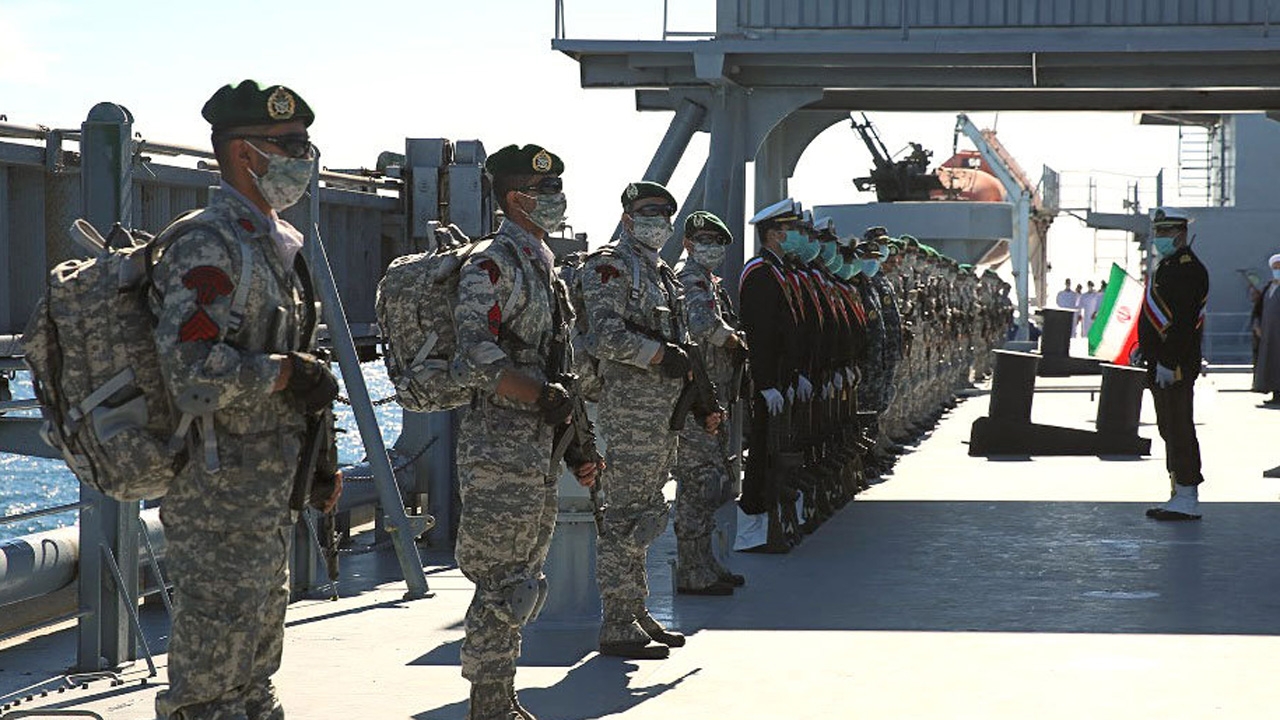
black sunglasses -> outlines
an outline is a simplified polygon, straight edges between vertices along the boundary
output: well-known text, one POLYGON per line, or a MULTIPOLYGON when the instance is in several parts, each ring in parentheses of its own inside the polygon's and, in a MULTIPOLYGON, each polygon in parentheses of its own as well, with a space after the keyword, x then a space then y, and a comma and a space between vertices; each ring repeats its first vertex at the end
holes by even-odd
POLYGON ((228 136, 228 139, 235 139, 258 140, 272 145, 283 151, 286 156, 297 159, 318 157, 320 153, 307 134, 293 134, 273 136, 269 135, 252 135, 242 134, 228 136))
POLYGON ((553 195, 563 192, 563 182, 561 178, 557 176, 548 176, 543 178, 535 184, 518 188, 518 190, 534 192, 540 195, 553 195))
POLYGON ((676 210, 675 206, 668 203, 662 204, 652 204, 634 208, 628 213, 635 217, 656 217, 660 216, 671 217, 675 214, 676 210))

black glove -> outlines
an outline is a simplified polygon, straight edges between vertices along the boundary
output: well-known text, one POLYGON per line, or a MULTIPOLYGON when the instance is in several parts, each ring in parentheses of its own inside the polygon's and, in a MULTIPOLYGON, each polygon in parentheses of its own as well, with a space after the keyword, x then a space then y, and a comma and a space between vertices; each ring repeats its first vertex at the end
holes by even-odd
POLYGON ((664 375, 670 378, 684 379, 689 372, 691 367, 689 358, 685 351, 677 345, 670 343, 665 343, 663 353, 663 357, 659 364, 664 375))
POLYGON ((306 413, 316 413, 330 406, 338 394, 338 383, 327 363, 308 353, 290 352, 288 356, 292 371, 285 389, 302 408, 306 413))
POLYGON ((548 382, 543 385, 536 403, 541 412, 544 423, 551 426, 560 426, 569 418, 573 410, 571 399, 565 388, 558 383, 548 382))

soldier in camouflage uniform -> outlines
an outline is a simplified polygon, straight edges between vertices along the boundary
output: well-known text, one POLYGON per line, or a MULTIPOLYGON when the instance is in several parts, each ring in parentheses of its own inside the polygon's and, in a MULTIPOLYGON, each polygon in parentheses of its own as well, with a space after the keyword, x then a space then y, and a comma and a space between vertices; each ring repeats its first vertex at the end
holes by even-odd
POLYGON ((616 244, 588 258, 580 275, 587 324, 586 347, 597 360, 603 388, 599 405, 599 425, 608 445, 606 524, 597 544, 597 576, 604 609, 598 645, 602 654, 636 658, 666 658, 669 648, 684 645, 684 636, 664 629, 648 612, 644 603, 648 594, 646 559, 649 545, 665 530, 670 508, 662 493, 676 456, 677 436, 669 427, 674 406, 690 368, 690 361, 679 344, 688 340, 679 308, 680 286, 657 252, 670 237, 677 202, 661 184, 646 182, 629 183, 622 195, 622 233, 616 244))
MULTIPOLYGON (((887 397, 887 377, 890 355, 880 292, 873 279, 879 270, 880 252, 878 240, 864 240, 856 245, 854 252, 860 264, 859 273, 852 280, 860 295, 866 319, 867 344, 865 353, 860 358, 861 381, 857 388, 859 411, 880 413, 885 409, 887 397)), ((868 459, 866 467, 869 474, 879 474, 888 470, 892 464, 888 455, 876 448, 868 459)))
MULTIPOLYGON (((155 336, 165 382, 176 410, 197 417, 185 434, 187 463, 160 507, 167 541, 167 562, 176 597, 169 649, 169 687, 157 696, 158 717, 188 720, 279 720, 285 716, 270 678, 280 665, 288 587, 288 550, 296 515, 289 506, 309 415, 324 411, 336 396, 337 384, 328 367, 312 355, 316 317, 315 295, 301 250, 303 235, 276 214, 296 202, 308 187, 316 155, 306 132, 315 116, 300 96, 282 85, 264 87, 250 80, 220 88, 204 106, 203 115, 210 123, 222 184, 210 191, 209 205, 169 242, 154 271, 152 308, 158 319, 155 336)), ((340 490, 340 477, 330 473, 322 502, 332 507, 340 490)))
MULTIPOLYGON (((471 406, 461 411, 456 451, 462 507, 455 553, 459 567, 476 588, 465 618, 466 635, 461 650, 462 675, 472 683, 468 720, 507 720, 512 717, 532 718, 515 697, 514 682, 522 626, 535 617, 546 597, 547 585, 541 569, 548 553, 557 511, 557 468, 552 466, 553 439, 571 416, 570 400, 565 388, 552 377, 552 344, 565 341, 572 318, 565 286, 552 272, 553 257, 543 238, 562 225, 566 204, 560 179, 562 160, 537 145, 507 146, 490 156, 485 164, 505 218, 492 242, 472 253, 461 269, 454 318, 458 336, 453 372, 476 390, 471 406)), ((599 467, 566 455, 566 461, 584 486, 593 484, 599 467)))
POLYGON ((887 230, 883 227, 878 226, 869 229, 863 234, 879 243, 880 270, 871 275, 871 282, 879 297, 885 330, 885 366, 881 405, 882 420, 877 444, 882 453, 900 454, 904 448, 890 439, 887 431, 892 421, 891 415, 896 393, 896 376, 902 357, 902 321, 894 281, 884 275, 896 268, 896 261, 892 258, 887 230))
MULTIPOLYGON (((729 483, 727 437, 723 432, 711 436, 695 423, 687 423, 680 433, 677 461, 673 473, 677 483, 675 532, 677 539, 677 593, 703 595, 728 595, 746 582, 743 576, 731 573, 718 562, 711 548, 711 535, 715 528, 714 513, 719 504, 721 488, 729 483)), ((708 370, 727 407, 734 401, 737 390, 731 383, 746 351, 745 340, 738 330, 733 308, 716 272, 732 240, 731 232, 718 217, 706 211, 697 211, 687 217, 684 227, 684 245, 687 256, 676 268, 677 277, 685 292, 683 309, 691 339, 701 347, 708 370)))

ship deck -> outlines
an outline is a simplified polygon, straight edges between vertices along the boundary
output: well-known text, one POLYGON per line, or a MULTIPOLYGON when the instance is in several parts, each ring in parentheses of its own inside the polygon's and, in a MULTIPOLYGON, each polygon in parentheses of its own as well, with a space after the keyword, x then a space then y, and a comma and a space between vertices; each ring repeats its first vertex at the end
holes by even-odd
MULTIPOLYGON (((1276 411, 1259 408, 1246 373, 1222 372, 1200 379, 1196 398, 1205 468, 1202 522, 1162 524, 1144 518, 1142 510, 1167 492, 1164 455, 1148 400, 1141 434, 1154 440, 1150 457, 969 457, 966 446, 970 424, 988 408, 981 390, 953 411, 896 469, 785 556, 733 555, 732 562, 749 583, 730 598, 673 597, 668 564, 675 547, 669 530, 650 555, 654 612, 691 637, 665 661, 626 661, 594 654, 594 629, 528 628, 518 682, 524 704, 541 718, 1133 718, 1273 718, 1280 703, 1280 570, 1273 544, 1280 533, 1280 482, 1261 475, 1280 462, 1276 411)), ((459 674, 458 653, 471 586, 445 555, 424 551, 433 598, 405 601, 393 552, 388 548, 345 557, 340 601, 302 600, 289 606, 284 664, 276 679, 290 717, 311 720, 358 718, 464 719, 468 686, 459 674)), ((75 656, 75 629, 65 626, 0 646, 0 692, 10 713, 45 708, 88 710, 114 720, 151 719, 155 691, 165 680, 165 655, 158 655, 159 676, 151 680, 142 661, 120 673, 121 684, 99 679, 71 689, 62 675, 75 656)), ((1037 422, 1089 428, 1096 409, 1098 377, 1040 379, 1032 417, 1037 422)), ((162 607, 142 610, 152 649, 163 651, 166 624, 162 607)))

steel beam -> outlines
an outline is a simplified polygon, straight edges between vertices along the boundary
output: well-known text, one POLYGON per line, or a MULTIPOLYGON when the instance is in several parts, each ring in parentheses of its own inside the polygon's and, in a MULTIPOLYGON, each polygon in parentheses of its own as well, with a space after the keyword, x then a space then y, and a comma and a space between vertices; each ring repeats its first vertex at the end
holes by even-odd
MULTIPOLYGON (((642 177, 646 181, 655 182, 666 185, 670 180, 693 136, 701 127, 706 114, 705 107, 687 99, 680 101, 669 126, 642 177)), ((667 248, 674 244, 679 245, 680 226, 677 222, 675 235, 668 241, 667 248)), ((622 226, 620 221, 614 230, 610 240, 616 240, 621 234, 622 226)), ((687 214, 682 205, 680 218, 687 214)), ((664 248, 663 257, 669 253, 664 248)), ((675 254, 679 255, 678 249, 675 254)))
MULTIPOLYGON (((87 504, 80 515, 80 608, 94 611, 79 621, 77 667, 81 671, 94 671, 107 667, 116 667, 137 657, 137 641, 131 633, 130 614, 137 603, 139 547, 137 534, 139 503, 119 503, 81 483, 81 501, 87 504), (113 556, 121 569, 123 588, 113 587, 115 581, 103 561, 106 552, 113 556)), ((81 179, 83 216, 104 234, 117 222, 129 223, 132 212, 132 116, 126 108, 110 103, 100 103, 91 109, 81 131, 81 179)))
POLYGON ((433 523, 431 516, 408 516, 393 471, 359 364, 353 339, 319 228, 320 203, 317 172, 313 176, 307 205, 311 220, 306 226, 304 249, 320 297, 323 319, 328 327, 340 369, 378 492, 379 501, 407 587, 406 599, 428 597, 428 586, 415 539, 433 523))
POLYGON ((674 221, 675 233, 662 249, 661 254, 664 261, 671 265, 675 264, 683 250, 683 230, 685 219, 693 212, 704 208, 705 191, 708 161, 704 161, 699 173, 680 208, 674 221))

